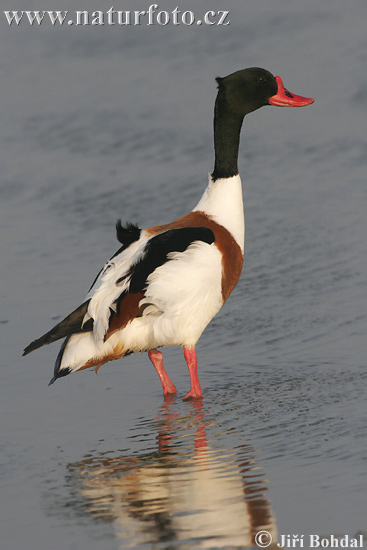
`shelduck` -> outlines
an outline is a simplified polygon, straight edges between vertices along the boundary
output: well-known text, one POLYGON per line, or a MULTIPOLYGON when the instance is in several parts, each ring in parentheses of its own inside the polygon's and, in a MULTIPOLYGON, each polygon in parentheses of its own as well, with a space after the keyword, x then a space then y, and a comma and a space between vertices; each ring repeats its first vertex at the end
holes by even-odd
POLYGON ((106 362, 138 352, 146 352, 159 376, 165 396, 176 393, 176 388, 164 368, 162 352, 157 349, 163 346, 182 346, 192 386, 183 399, 201 399, 202 393, 197 372, 198 365, 195 346, 205 328, 226 301, 238 281, 242 269, 244 248, 244 217, 241 182, 238 169, 238 154, 241 128, 245 115, 265 105, 300 107, 313 103, 313 99, 291 94, 284 86, 280 78, 261 68, 248 68, 217 79, 218 89, 214 113, 214 136, 215 158, 214 170, 209 176, 209 183, 197 206, 189 213, 173 222, 144 229, 131 224, 117 223, 117 238, 122 245, 116 253, 105 265, 96 278, 84 302, 51 330, 25 348, 23 356, 44 345, 64 338, 55 366, 50 385, 57 379, 76 371, 94 367, 96 371, 106 362))

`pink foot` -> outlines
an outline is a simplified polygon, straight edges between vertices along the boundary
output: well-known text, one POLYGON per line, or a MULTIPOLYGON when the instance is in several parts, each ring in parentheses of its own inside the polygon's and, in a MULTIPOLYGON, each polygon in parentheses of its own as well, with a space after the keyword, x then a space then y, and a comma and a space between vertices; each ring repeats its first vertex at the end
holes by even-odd
POLYGON ((190 391, 185 395, 184 400, 195 399, 201 399, 203 398, 201 390, 200 384, 197 373, 197 369, 198 363, 196 354, 194 347, 190 348, 184 348, 184 355, 189 371, 190 375, 191 387, 190 391))
POLYGON ((170 379, 164 367, 163 362, 163 354, 159 351, 157 349, 153 349, 148 352, 149 359, 150 359, 160 378, 163 390, 163 394, 165 397, 177 393, 176 387, 170 379))
POLYGON ((201 391, 197 392, 197 391, 190 390, 183 398, 183 400, 202 400, 203 398, 201 391))

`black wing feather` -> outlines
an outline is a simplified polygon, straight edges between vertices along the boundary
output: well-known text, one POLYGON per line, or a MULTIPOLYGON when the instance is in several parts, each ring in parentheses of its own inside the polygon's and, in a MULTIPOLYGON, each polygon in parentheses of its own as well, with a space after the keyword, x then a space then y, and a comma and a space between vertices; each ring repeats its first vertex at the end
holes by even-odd
POLYGON ((131 223, 127 223, 124 228, 121 223, 121 219, 119 219, 116 224, 116 232, 118 241, 126 247, 128 247, 133 242, 137 241, 140 237, 141 230, 138 226, 131 223))
POLYGON ((24 350, 23 355, 26 355, 35 350, 47 344, 49 344, 71 334, 82 332, 90 332, 93 328, 93 320, 89 319, 82 327, 82 322, 87 311, 90 299, 82 304, 48 332, 28 345, 24 350))

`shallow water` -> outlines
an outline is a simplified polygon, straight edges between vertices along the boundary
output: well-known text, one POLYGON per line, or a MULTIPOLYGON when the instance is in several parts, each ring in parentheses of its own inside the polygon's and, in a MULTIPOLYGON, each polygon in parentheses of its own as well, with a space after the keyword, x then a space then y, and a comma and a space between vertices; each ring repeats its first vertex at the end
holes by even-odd
MULTIPOLYGON (((2 449, 0 515, 2 548, 70 549, 171 548, 180 549, 253 548, 256 532, 266 528, 273 536, 303 534, 306 548, 308 535, 353 535, 366 532, 367 401, 366 396, 366 157, 365 110, 367 105, 365 7, 361 0, 346 6, 342 2, 227 1, 232 23, 227 27, 27 27, 9 28, 0 13, 0 64, 3 75, 0 94, 2 282, 0 324, 2 449), (193 208, 206 184, 206 175, 212 168, 212 114, 215 91, 214 77, 251 65, 263 66, 282 77, 288 89, 317 100, 307 109, 263 109, 246 118, 240 146, 240 170, 245 187, 246 246, 243 276, 228 302, 204 333, 198 344, 200 377, 205 397, 201 405, 180 401, 190 385, 181 350, 167 349, 165 363, 180 393, 170 402, 163 400, 158 380, 145 354, 107 365, 96 375, 86 372, 70 376, 47 388, 58 346, 51 346, 22 359, 22 349, 80 303, 103 262, 118 248, 113 229, 117 217, 147 226, 173 219, 193 208)), ((106 2, 90 3, 89 9, 110 9, 106 2)), ((56 9, 76 9, 61 0, 56 9)), ((213 2, 209 9, 224 9, 222 3, 213 2)), ((186 1, 186 9, 198 9, 186 1)))

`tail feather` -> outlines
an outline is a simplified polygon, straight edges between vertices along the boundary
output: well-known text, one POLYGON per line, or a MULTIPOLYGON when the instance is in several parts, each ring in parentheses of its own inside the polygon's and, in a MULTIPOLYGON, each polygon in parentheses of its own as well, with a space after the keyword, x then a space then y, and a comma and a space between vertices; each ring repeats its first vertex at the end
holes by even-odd
POLYGON ((80 370, 91 367, 98 367, 110 359, 108 354, 113 354, 114 350, 109 341, 103 343, 103 351, 98 347, 92 331, 84 332, 75 333, 66 337, 63 342, 55 362, 54 371, 54 375, 49 384, 50 386, 59 378, 80 370))
POLYGON ((93 319, 89 319, 83 326, 83 320, 87 311, 90 299, 82 304, 48 332, 28 345, 24 350, 23 356, 28 354, 37 349, 74 333, 83 332, 90 332, 93 328, 93 319))
POLYGON ((65 338, 65 339, 58 354, 55 364, 54 371, 54 375, 50 381, 48 385, 52 385, 58 378, 68 375, 72 370, 68 368, 59 371, 64 351, 70 338, 70 336, 69 336, 65 338))

